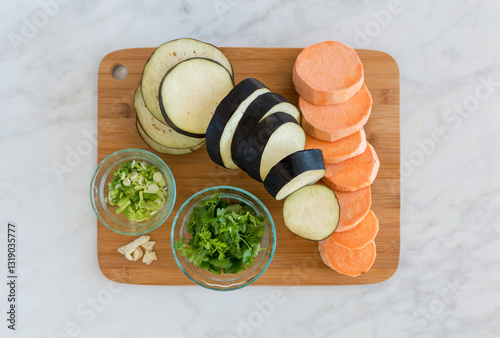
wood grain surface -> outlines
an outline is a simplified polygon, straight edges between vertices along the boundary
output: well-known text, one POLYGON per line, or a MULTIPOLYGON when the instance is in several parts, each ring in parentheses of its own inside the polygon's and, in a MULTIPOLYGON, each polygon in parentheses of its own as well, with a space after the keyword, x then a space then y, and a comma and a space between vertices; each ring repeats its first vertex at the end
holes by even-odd
MULTIPOLYGON (((242 171, 223 169, 210 160, 205 147, 191 154, 176 156, 158 154, 172 170, 177 186, 177 199, 172 213, 163 225, 148 235, 157 242, 155 249, 159 260, 148 266, 140 262, 128 261, 115 250, 135 237, 117 234, 98 222, 97 227, 98 261, 102 273, 111 280, 122 283, 158 285, 194 285, 177 267, 170 245, 170 233, 171 225, 180 205, 194 193, 207 187, 219 185, 231 185, 245 189, 259 198, 271 212, 277 229, 277 251, 268 269, 253 285, 344 285, 378 283, 386 280, 394 274, 398 266, 400 247, 400 155, 399 71, 396 61, 386 53, 370 50, 357 50, 365 68, 365 82, 372 94, 374 103, 371 116, 365 128, 368 141, 375 147, 381 162, 379 174, 372 186, 372 209, 380 220, 380 231, 376 239, 377 257, 374 266, 364 275, 354 278, 340 275, 323 264, 317 250, 317 243, 301 239, 289 232, 284 226, 282 212, 283 201, 276 201, 266 192, 261 183, 254 181, 242 171)), ((98 77, 98 162, 113 152, 127 148, 151 149, 140 139, 135 126, 136 117, 133 105, 133 93, 139 82, 144 64, 155 48, 117 50, 105 56, 100 65, 98 77), (128 74, 124 80, 114 80, 111 70, 118 65, 127 66, 128 74)), ((292 81, 292 65, 301 48, 229 48, 222 48, 233 64, 236 84, 246 77, 257 78, 272 90, 284 96, 294 104, 298 103, 298 95, 294 89, 292 81)))

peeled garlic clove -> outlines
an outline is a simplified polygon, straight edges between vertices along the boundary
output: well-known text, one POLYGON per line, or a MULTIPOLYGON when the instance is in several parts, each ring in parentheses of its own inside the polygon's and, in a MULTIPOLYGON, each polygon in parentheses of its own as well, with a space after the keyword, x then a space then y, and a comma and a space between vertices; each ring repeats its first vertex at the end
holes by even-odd
POLYGON ((157 243, 154 241, 148 241, 148 242, 141 245, 146 251, 151 251, 153 250, 153 246, 157 243))
POLYGON ((136 261, 140 259, 143 255, 143 253, 141 249, 139 248, 141 247, 137 247, 132 254, 132 257, 134 261, 136 261))

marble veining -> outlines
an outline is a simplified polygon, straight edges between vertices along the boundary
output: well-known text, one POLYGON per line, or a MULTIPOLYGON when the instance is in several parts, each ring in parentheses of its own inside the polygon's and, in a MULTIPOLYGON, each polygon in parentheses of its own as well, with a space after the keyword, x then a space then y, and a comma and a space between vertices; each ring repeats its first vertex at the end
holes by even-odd
POLYGON ((0 217, 0 270, 5 277, 6 225, 9 220, 18 223, 19 248, 19 319, 17 333, 6 329, 7 283, 0 283, 1 337, 399 337, 500 337, 499 292, 500 275, 497 262, 500 251, 500 230, 497 225, 500 208, 499 150, 500 60, 498 1, 370 1, 226 0, 164 1, 90 1, 44 0, 39 2, 3 1, 0 5, 0 28, 4 35, 0 42, 0 153, 2 161, 0 217), (107 281, 97 266, 95 218, 88 203, 88 182, 96 164, 96 147, 84 148, 96 130, 97 70, 102 57, 116 49, 153 46, 185 35, 223 46, 276 47, 301 47, 324 40, 338 40, 358 48, 379 49, 392 55, 398 62, 401 75, 401 258, 397 273, 385 283, 363 286, 319 287, 250 287, 234 293, 214 293, 198 287, 164 287, 121 285, 107 281), (69 169, 58 175, 53 163, 64 163, 69 169), (437 129, 444 136, 437 142, 432 138, 437 129))

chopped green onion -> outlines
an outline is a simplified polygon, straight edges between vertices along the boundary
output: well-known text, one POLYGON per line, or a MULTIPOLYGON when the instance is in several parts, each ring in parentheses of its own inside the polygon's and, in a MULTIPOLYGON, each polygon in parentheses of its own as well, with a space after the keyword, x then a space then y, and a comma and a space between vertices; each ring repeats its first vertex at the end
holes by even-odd
POLYGON ((134 160, 120 164, 119 168, 114 171, 114 178, 109 184, 109 192, 106 199, 109 204, 116 207, 115 214, 124 214, 129 220, 136 221, 143 221, 149 219, 161 209, 166 204, 167 187, 167 183, 162 174, 156 166, 134 160))
POLYGON ((159 191, 159 189, 157 185, 156 184, 152 184, 148 186, 148 193, 155 194, 159 191))
POLYGON ((163 175, 159 172, 155 173, 153 176, 153 180, 158 183, 159 181, 160 183, 163 179, 163 175))

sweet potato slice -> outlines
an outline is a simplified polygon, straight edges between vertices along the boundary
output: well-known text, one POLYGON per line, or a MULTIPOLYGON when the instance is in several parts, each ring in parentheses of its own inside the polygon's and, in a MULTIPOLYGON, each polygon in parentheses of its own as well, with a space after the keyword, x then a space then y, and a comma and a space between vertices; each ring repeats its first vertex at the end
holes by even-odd
POLYGON ((340 273, 348 276, 355 277, 367 272, 372 266, 375 261, 376 255, 376 247, 374 241, 372 241, 361 249, 348 249, 338 244, 330 237, 329 238, 318 243, 318 250, 323 261, 327 266, 340 273))
POLYGON ((354 49, 339 42, 333 41, 325 41, 304 48, 298 56, 295 62, 293 70, 293 81, 297 92, 305 99, 315 105, 331 105, 345 102, 357 93, 364 81, 364 73, 363 66, 359 57, 354 49))
POLYGON ((371 199, 371 187, 370 186, 351 192, 334 191, 339 201, 341 213, 339 224, 335 232, 342 232, 351 230, 359 224, 363 220, 370 210, 372 200, 371 199))
POLYGON ((325 165, 326 171, 325 177, 322 178, 322 181, 333 190, 342 191, 356 191, 372 184, 377 175, 380 164, 380 162, 374 148, 369 143, 366 150, 360 155, 336 164, 331 164, 325 165))
POLYGON ((349 100, 344 103, 324 106, 317 106, 310 103, 300 96, 299 101, 299 109, 303 115, 302 126, 307 134, 321 140, 332 142, 346 137, 358 131, 366 124, 371 113, 372 103, 372 97, 367 87, 363 84, 362 88, 349 100))
POLYGON ((347 231, 332 234, 331 238, 338 244, 346 248, 351 249, 361 249, 369 243, 374 240, 378 232, 379 228, 379 223, 377 218, 371 209, 359 224, 347 231))
POLYGON ((351 135, 336 141, 331 142, 320 140, 308 135, 306 137, 306 149, 322 149, 325 164, 333 164, 338 163, 361 154, 365 151, 367 146, 365 131, 361 128, 360 130, 351 135))

